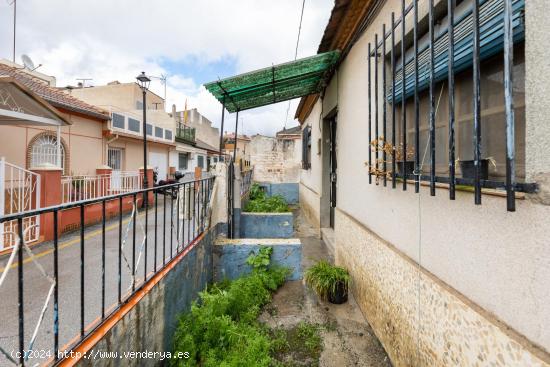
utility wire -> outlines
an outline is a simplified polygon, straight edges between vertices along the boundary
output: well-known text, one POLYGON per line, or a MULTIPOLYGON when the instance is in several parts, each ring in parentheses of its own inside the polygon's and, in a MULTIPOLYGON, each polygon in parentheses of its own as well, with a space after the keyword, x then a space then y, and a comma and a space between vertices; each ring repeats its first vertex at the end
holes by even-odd
MULTIPOLYGON (((305 5, 305 0, 302 1, 302 6, 298 30, 296 46, 295 51, 294 62, 297 58, 297 57, 301 32, 303 17, 305 5)), ((287 108, 285 121, 284 125, 284 129, 286 129, 291 102, 290 100, 289 100, 287 108)))

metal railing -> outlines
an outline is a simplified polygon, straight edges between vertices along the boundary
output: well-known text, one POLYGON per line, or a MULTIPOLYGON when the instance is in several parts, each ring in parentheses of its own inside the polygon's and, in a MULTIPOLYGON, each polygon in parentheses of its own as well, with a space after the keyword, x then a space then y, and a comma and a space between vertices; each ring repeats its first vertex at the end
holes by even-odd
POLYGON ((175 140, 179 140, 184 142, 195 143, 195 128, 192 128, 183 124, 179 123, 177 126, 175 140))
POLYGON ((85 200, 94 199, 116 194, 127 193, 133 192, 139 190, 143 187, 143 175, 139 172, 112 171, 112 174, 89 175, 63 176, 61 180, 62 192, 62 203, 68 203, 85 200))
MULTIPOLYGON (((0 216, 24 212, 40 208, 40 175, 33 172, 9 163, 2 157, 0 160, 0 216)), ((13 246, 18 232, 18 226, 17 221, 14 220, 0 223, 0 250, 13 246)), ((40 220, 38 216, 28 216, 22 223, 26 242, 32 242, 37 241, 39 237, 39 228, 40 220)))
POLYGON ((2 325, 7 328, 8 312, 16 312, 18 321, 13 330, 13 337, 3 338, 0 342, 0 356, 16 365, 35 364, 39 362, 56 363, 82 342, 87 336, 140 289, 157 273, 169 265, 171 260, 196 241, 209 226, 210 200, 215 177, 183 182, 99 198, 80 201, 0 217, 0 224, 16 221, 18 226, 17 240, 0 277, 0 290, 12 294, 17 294, 17 309, 4 309, 2 325), (40 263, 25 239, 23 223, 26 219, 38 215, 47 216, 53 233, 50 250, 40 253, 40 263), (35 281, 28 284, 24 278, 36 279, 32 273, 36 267, 42 277, 48 280, 49 288, 44 305, 38 308, 36 300, 29 302, 27 295, 36 296, 35 292, 29 292, 26 287, 39 287, 35 281), (79 208, 79 237, 62 235, 59 230, 65 210, 79 208), (93 213, 87 211, 87 206, 101 209, 100 229, 91 228, 87 231, 86 216, 93 213), (32 352, 39 349, 53 351, 47 360, 28 359, 32 352), (60 292, 71 298, 71 302, 64 302, 60 311, 60 292), (44 330, 45 319, 51 320, 51 332, 44 330), (32 334, 25 333, 29 319, 33 324, 32 334), (49 315, 46 308, 53 298, 53 314, 49 315), (7 277, 11 269, 15 269, 16 277, 7 277), (148 195, 148 206, 143 207, 144 195, 148 195), (6 353, 13 346, 18 353, 6 353), (78 254, 69 254, 72 245, 78 254), (6 289, 10 285, 17 289, 6 289), (69 324, 76 326, 72 331, 69 324))

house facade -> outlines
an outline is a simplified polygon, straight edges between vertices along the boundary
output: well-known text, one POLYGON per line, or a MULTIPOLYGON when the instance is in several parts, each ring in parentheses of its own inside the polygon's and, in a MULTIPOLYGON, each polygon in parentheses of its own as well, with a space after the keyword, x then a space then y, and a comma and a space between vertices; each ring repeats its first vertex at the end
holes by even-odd
POLYGON ((242 135, 238 134, 237 139, 235 139, 235 133, 229 133, 225 132, 223 139, 224 143, 224 147, 223 152, 227 155, 233 156, 235 151, 236 153, 236 157, 235 161, 238 162, 241 160, 248 161, 250 160, 249 143, 250 145, 251 138, 246 135, 242 135), (235 140, 236 142, 236 151, 235 149, 235 140))
POLYGON ((444 1, 435 1, 431 13, 428 1, 383 1, 336 1, 318 51, 342 50, 340 59, 323 93, 302 98, 296 114, 301 123, 304 143, 300 188, 300 206, 334 252, 336 263, 350 269, 354 297, 396 366, 496 365, 509 366, 550 366, 550 295, 547 284, 550 277, 548 235, 550 224, 549 187, 550 154, 544 145, 550 135, 550 107, 543 88, 549 86, 548 60, 550 53, 541 43, 550 28, 542 15, 548 6, 543 0, 512 1, 513 54, 504 52, 504 1, 481 1, 477 12, 473 1, 461 1, 449 9, 444 1), (506 100, 505 75, 505 55, 512 56, 513 89, 506 100), (449 14, 454 14, 454 58, 449 58, 449 14), (513 171, 516 183, 511 197, 515 212, 507 199, 507 175, 513 171), (507 101, 513 102, 514 124, 508 124, 507 101), (480 177, 471 176, 471 167, 477 156, 480 177), (472 43, 478 33, 480 41, 478 60, 472 43), (431 76, 430 52, 433 48, 435 68, 431 76), (507 159, 514 158, 515 170, 507 169, 507 159), (456 185, 451 187, 450 173, 454 166, 456 185), (475 29, 475 13, 482 27, 475 29), (476 87, 481 98, 476 106, 476 87), (454 109, 448 100, 454 94, 454 109))
POLYGON ((191 167, 199 167, 203 170, 208 170, 210 166, 218 162, 220 134, 219 129, 212 126, 212 122, 204 116, 195 108, 185 111, 176 111, 175 104, 172 109, 172 115, 178 127, 178 130, 182 132, 181 137, 184 141, 189 140, 192 135, 192 142, 197 150, 193 153, 189 152, 178 152, 178 162, 187 162, 186 166, 191 167))
MULTIPOLYGON (((107 144, 107 165, 117 171, 127 171, 136 170, 143 166, 143 122, 143 98, 141 89, 137 83, 122 83, 115 81, 106 85, 71 89, 69 93, 89 103, 109 111, 112 118, 105 133, 107 144)), ((192 172, 197 164, 197 156, 205 152, 201 149, 196 149, 193 136, 182 140, 180 136, 189 136, 180 130, 172 117, 165 110, 164 99, 149 90, 146 96, 147 114, 148 158, 148 166, 156 170, 158 179, 163 180, 171 176, 174 171, 192 172)))
MULTIPOLYGON (((96 169, 106 164, 107 160, 106 151, 106 143, 103 136, 103 131, 110 119, 108 112, 64 93, 55 86, 55 78, 34 71, 32 72, 6 60, 0 60, 0 75, 12 78, 58 109, 70 124, 59 127, 60 149, 61 157, 60 161, 63 175, 88 175, 96 173, 96 169), (79 148, 83 146, 90 147, 85 150, 79 148)), ((8 162, 22 168, 29 169, 45 164, 57 165, 57 152, 56 148, 58 136, 56 127, 24 125, 0 125, 0 154, 8 162)))

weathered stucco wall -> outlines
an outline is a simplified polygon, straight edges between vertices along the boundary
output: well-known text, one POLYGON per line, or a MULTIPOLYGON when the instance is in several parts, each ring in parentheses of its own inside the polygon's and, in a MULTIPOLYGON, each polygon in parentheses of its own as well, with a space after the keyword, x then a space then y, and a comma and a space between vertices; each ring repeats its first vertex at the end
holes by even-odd
POLYGON ((386 350, 395 366, 531 366, 550 366, 549 356, 535 348, 524 338, 509 330, 492 315, 481 309, 423 268, 419 268, 414 261, 343 212, 336 211, 336 262, 350 269, 353 275, 352 290, 356 299, 386 350))
MULTIPOLYGON (((415 194, 413 185, 406 191, 368 183, 368 172, 364 162, 368 160, 367 87, 367 46, 391 16, 391 11, 399 12, 400 2, 386 2, 375 19, 348 54, 330 83, 321 110, 321 101, 317 104, 305 123, 313 126, 312 170, 301 172, 300 199, 310 217, 318 220, 320 213, 319 198, 308 187, 322 193, 322 160, 315 157, 316 134, 321 128, 319 114, 327 115, 333 106, 338 106, 337 154, 338 158, 337 208, 350 218, 391 245, 384 248, 384 256, 379 255, 379 249, 370 236, 356 234, 356 228, 345 223, 340 212, 336 223, 335 234, 337 262, 351 267, 357 298, 364 312, 398 365, 407 365, 406 360, 414 355, 416 339, 401 340, 400 334, 413 335, 420 322, 413 312, 404 311, 416 307, 414 298, 404 297, 381 301, 373 297, 373 292, 381 292, 391 298, 396 292, 412 292, 419 285, 415 277, 403 276, 401 260, 393 261, 403 255, 419 263, 432 277, 422 279, 420 285, 431 297, 420 300, 421 304, 436 304, 435 311, 439 318, 421 320, 422 334, 448 335, 454 345, 464 348, 466 361, 473 361, 468 351, 491 349, 501 351, 509 346, 519 354, 531 352, 518 350, 516 345, 532 343, 549 352, 550 345, 550 293, 547 285, 550 278, 550 248, 548 244, 548 229, 550 225, 550 206, 541 204, 540 195, 517 201, 517 212, 506 212, 506 203, 503 197, 484 194, 482 206, 475 206, 473 193, 458 191, 456 201, 449 201, 447 189, 439 188, 435 197, 431 197, 426 187, 422 187, 420 194, 415 194), (401 317, 390 329, 377 318, 401 317), (461 316, 439 305, 446 302, 465 313, 461 316), (449 301, 449 294, 455 294, 465 302, 449 301), (467 322, 465 327, 457 327, 453 318, 467 322), (398 271, 397 275, 380 271, 386 267, 398 271), (486 346, 489 339, 502 347, 486 346), (395 281, 394 285, 388 284, 386 277, 395 281), (491 314, 495 318, 486 318, 484 314, 491 314), (446 284, 446 288, 439 289, 439 284, 446 284), (487 339, 486 331, 494 338, 487 339)), ((550 159, 547 149, 541 149, 546 124, 542 123, 550 113, 543 100, 530 110, 527 97, 527 175, 535 166, 539 176, 550 173, 550 166, 543 164, 550 159)), ((527 35, 527 59, 526 96, 540 94, 540 82, 533 71, 546 62, 545 53, 531 45, 543 29, 547 34, 549 26, 536 13, 543 2, 537 0, 527 6, 527 23, 537 24, 537 35, 527 35)), ((433 352, 434 365, 443 364, 444 344, 439 344, 436 348, 427 336, 422 347, 433 352)), ((500 365, 531 365, 509 359, 500 365)), ((421 366, 433 365, 426 360, 420 360, 421 366)), ((453 354, 456 347, 448 347, 453 354)), ((441 338, 437 343, 444 343, 445 338, 441 338)))
POLYGON ((278 139, 261 135, 257 135, 252 138, 248 148, 251 164, 254 168, 254 178, 257 181, 272 182, 299 182, 301 165, 301 140, 297 139, 278 139))
POLYGON ((293 233, 293 214, 289 212, 290 213, 250 213, 240 212, 240 236, 243 238, 290 238, 293 233))
POLYGON ((272 265, 290 268, 291 273, 288 276, 287 280, 298 280, 302 279, 302 270, 301 266, 302 256, 302 246, 299 238, 279 239, 266 238, 264 239, 222 239, 217 241, 213 248, 214 281, 220 281, 227 279, 235 279, 241 276, 248 274, 252 271, 252 267, 246 263, 247 258, 254 253, 258 253, 259 249, 263 247, 272 247, 273 251, 271 257, 272 265))

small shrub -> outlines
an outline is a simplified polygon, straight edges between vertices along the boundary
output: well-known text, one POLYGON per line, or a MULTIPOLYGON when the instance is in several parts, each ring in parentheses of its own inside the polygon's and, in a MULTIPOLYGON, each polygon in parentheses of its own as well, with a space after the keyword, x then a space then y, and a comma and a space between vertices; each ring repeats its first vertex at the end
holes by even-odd
POLYGON ((328 300, 330 294, 334 294, 338 285, 343 284, 346 290, 349 286, 350 276, 346 269, 336 266, 331 265, 326 260, 322 260, 305 271, 305 283, 309 286, 318 294, 321 299, 328 300))

